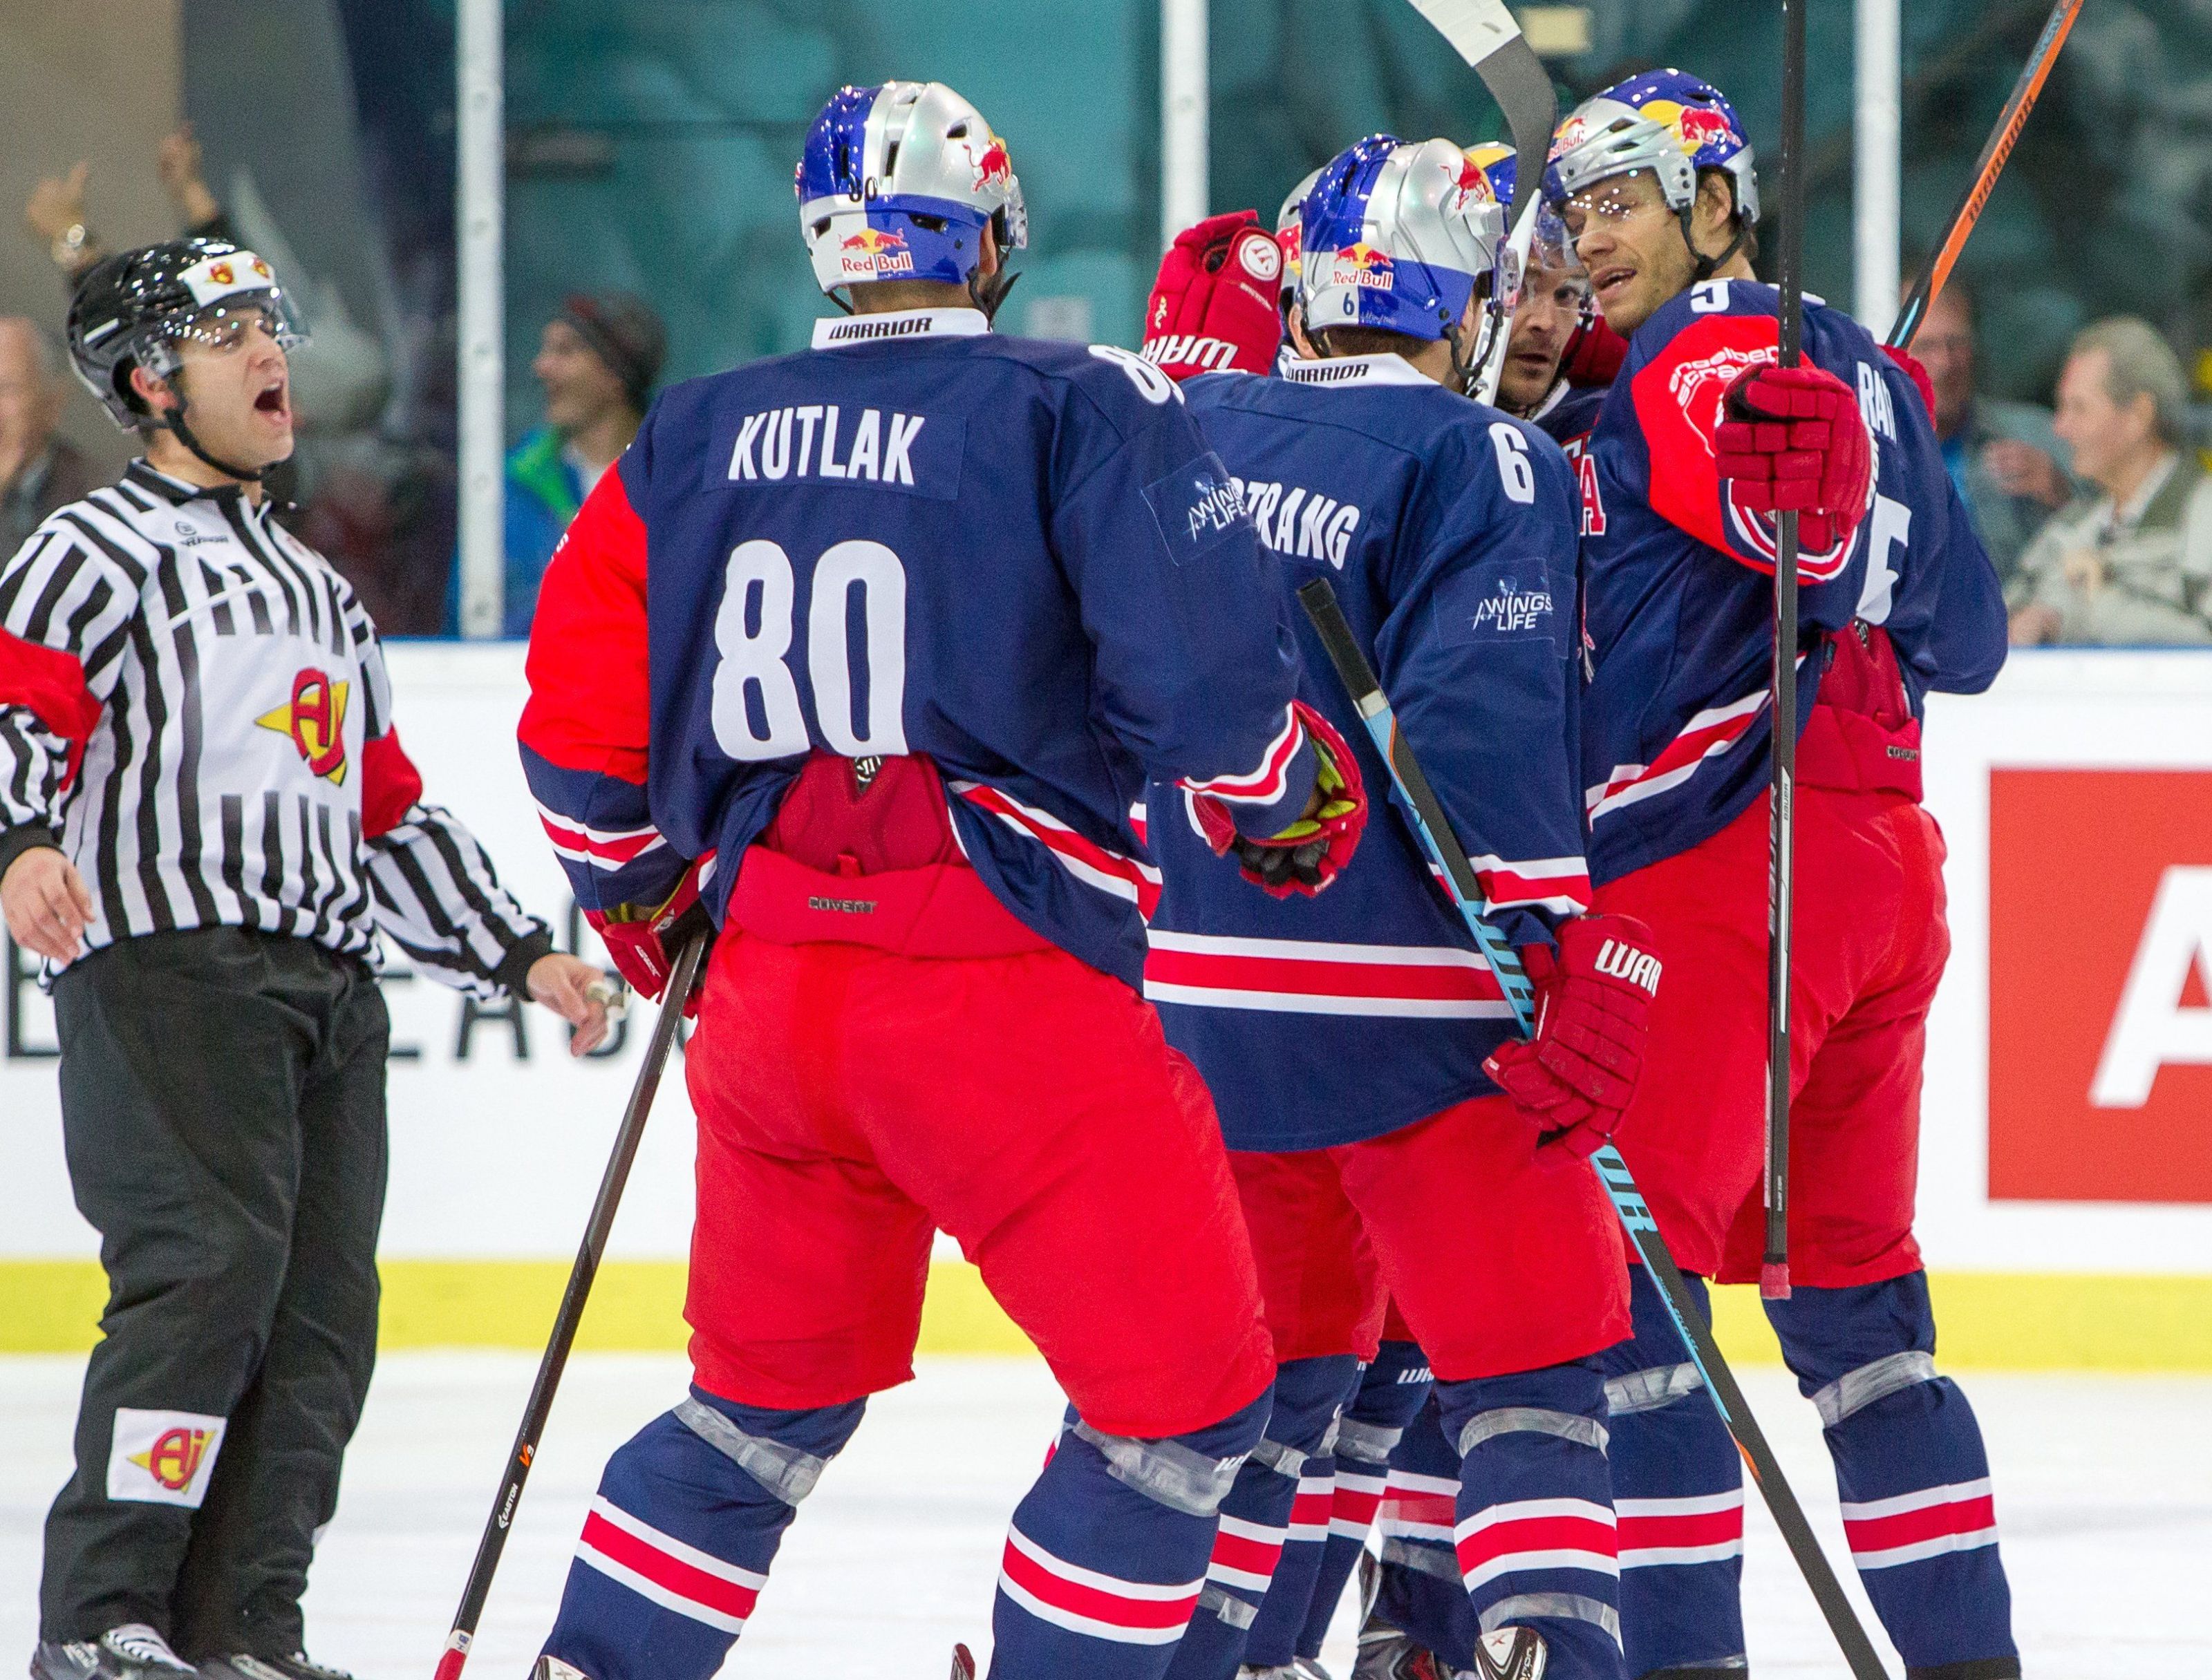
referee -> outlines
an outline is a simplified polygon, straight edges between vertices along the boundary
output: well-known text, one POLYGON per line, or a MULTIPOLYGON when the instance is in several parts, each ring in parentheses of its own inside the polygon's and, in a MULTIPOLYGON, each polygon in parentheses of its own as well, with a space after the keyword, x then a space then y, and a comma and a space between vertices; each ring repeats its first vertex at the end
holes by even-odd
POLYGON ((423 791, 392 727, 388 681, 376 630, 345 579, 274 522, 259 478, 294 447, 286 349, 301 341, 284 294, 264 262, 227 242, 187 239, 106 258, 80 282, 67 324, 76 371, 146 451, 118 482, 55 512, 0 570, 0 905, 15 940, 43 958, 55 998, 66 1152, 76 1204, 100 1233, 111 1295, 83 1384, 73 1475, 48 1515, 34 1680, 331 1680, 303 1654, 302 1594, 316 1533, 334 1514, 343 1457, 373 1368, 379 1294, 374 1255, 386 1184, 387 1016, 374 973, 380 931, 425 972, 477 998, 530 995, 569 1021, 579 1054, 605 1035, 605 995, 598 970, 566 955, 501 886, 476 840, 423 791))

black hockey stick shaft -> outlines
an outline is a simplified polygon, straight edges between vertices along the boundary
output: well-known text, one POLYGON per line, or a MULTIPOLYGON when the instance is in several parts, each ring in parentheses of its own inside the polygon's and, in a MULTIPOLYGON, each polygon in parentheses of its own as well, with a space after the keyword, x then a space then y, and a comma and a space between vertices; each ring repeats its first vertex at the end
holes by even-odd
POLYGON ((1944 286, 2007 163, 2081 10, 2084 0, 2056 0, 2043 29, 1977 162, 1975 172, 1947 225, 1945 236, 1909 293, 1885 342, 1891 346, 1909 349, 1927 313, 1944 286))
MULTIPOLYGON (((1609 1199, 1654 1281, 1715 1405, 1857 1680, 1886 1680, 1885 1671, 1760 1429, 1618 1149, 1608 1143, 1591 1159, 1609 1199)), ((1327 579, 1318 578, 1298 589, 1299 600, 1414 819, 1415 831, 1492 970, 1523 1034, 1530 1030, 1531 992, 1518 954, 1481 915, 1480 881, 1410 744, 1397 728, 1394 713, 1327 579)))
MULTIPOLYGON (((1772 629, 1769 904, 1769 1035, 1764 1173, 1765 1242, 1759 1288, 1765 1299, 1786 1298, 1790 1291, 1788 1252, 1788 1161, 1791 1074, 1790 987, 1794 912, 1795 794, 1797 725, 1796 669, 1799 637, 1799 518, 1792 510, 1778 513, 1772 629)), ((1800 361, 1802 321, 1802 240, 1804 209, 1805 0, 1784 0, 1783 125, 1780 168, 1784 216, 1779 250, 1779 361, 1784 367, 1795 367, 1800 361)))
POLYGON ((538 1370, 452 1628, 435 1671, 435 1680, 457 1680, 466 1660, 591 1290, 647 1122, 709 941, 703 932, 688 942, 678 956, 654 1028, 629 1100, 538 1370))

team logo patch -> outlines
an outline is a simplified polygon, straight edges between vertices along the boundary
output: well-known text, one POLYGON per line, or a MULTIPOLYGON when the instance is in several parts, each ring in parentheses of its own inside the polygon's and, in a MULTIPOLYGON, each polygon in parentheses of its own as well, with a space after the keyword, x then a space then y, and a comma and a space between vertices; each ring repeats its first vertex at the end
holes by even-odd
POLYGON ((178 1411, 118 1407, 114 1417, 106 1493, 110 1500, 170 1504, 198 1509, 205 1496, 228 1422, 223 1416, 178 1411))
POLYGON ((1668 391, 1679 404, 1691 430, 1711 457, 1717 453, 1715 440, 1727 391, 1749 367, 1778 361, 1778 351, 1773 345, 1747 349, 1729 347, 1718 349, 1711 355, 1680 364, 1668 374, 1668 391))
POLYGON ((257 725, 289 737, 313 775, 342 786, 349 772, 343 731, 350 686, 315 668, 305 668, 295 676, 290 701, 256 718, 257 725))
POLYGON ((179 277, 198 304, 205 307, 236 293, 264 290, 275 284, 273 272, 267 263, 251 252, 240 252, 206 258, 185 270, 179 277))
POLYGON ((1559 622, 1553 593, 1547 579, 1540 573, 1532 579, 1495 577, 1486 579, 1469 577, 1446 585, 1437 596, 1437 611, 1443 616, 1450 639, 1463 643, 1559 636, 1559 622))

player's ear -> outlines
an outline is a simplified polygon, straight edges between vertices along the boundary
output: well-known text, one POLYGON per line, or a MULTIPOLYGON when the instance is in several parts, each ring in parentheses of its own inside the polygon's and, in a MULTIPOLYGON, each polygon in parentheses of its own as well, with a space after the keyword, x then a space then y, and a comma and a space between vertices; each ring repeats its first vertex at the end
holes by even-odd
POLYGON ((994 225, 988 221, 981 229, 977 276, 980 280, 988 280, 997 274, 1002 265, 994 225))
POLYGON ((1724 247, 1732 237, 1735 211, 1734 193, 1729 179, 1723 170, 1700 170, 1693 218, 1702 247, 1717 250, 1724 247))
POLYGON ((148 413, 159 415, 177 404, 178 399, 169 381, 149 373, 145 367, 133 365, 130 375, 131 390, 148 413))

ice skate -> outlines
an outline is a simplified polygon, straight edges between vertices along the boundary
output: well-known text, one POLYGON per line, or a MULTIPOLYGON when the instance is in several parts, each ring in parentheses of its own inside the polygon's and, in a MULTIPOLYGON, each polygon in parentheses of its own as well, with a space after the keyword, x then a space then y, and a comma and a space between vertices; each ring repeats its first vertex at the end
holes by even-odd
POLYGON ((1472 1680, 1541 1680, 1547 1665, 1547 1645, 1540 1634, 1527 1628, 1504 1627, 1483 1635, 1476 1644, 1477 1665, 1472 1680))
POLYGON ((207 1659, 198 1667, 199 1680, 353 1680, 348 1673, 313 1661, 301 1651, 286 1657, 269 1658, 246 1653, 238 1653, 207 1659))
POLYGON ((176 1656, 165 1639, 149 1625, 133 1623, 111 1629, 95 1641, 70 1642, 43 1641, 37 1646, 28 1669, 33 1680, 191 1680, 196 1671, 176 1656))
POLYGON ((951 1680, 975 1680, 976 1670, 975 1660, 969 1648, 963 1644, 956 1644, 951 1663, 951 1680))
POLYGON ((589 1680, 583 1671, 559 1659, 548 1655, 541 1655, 532 1672, 532 1680, 589 1680))

